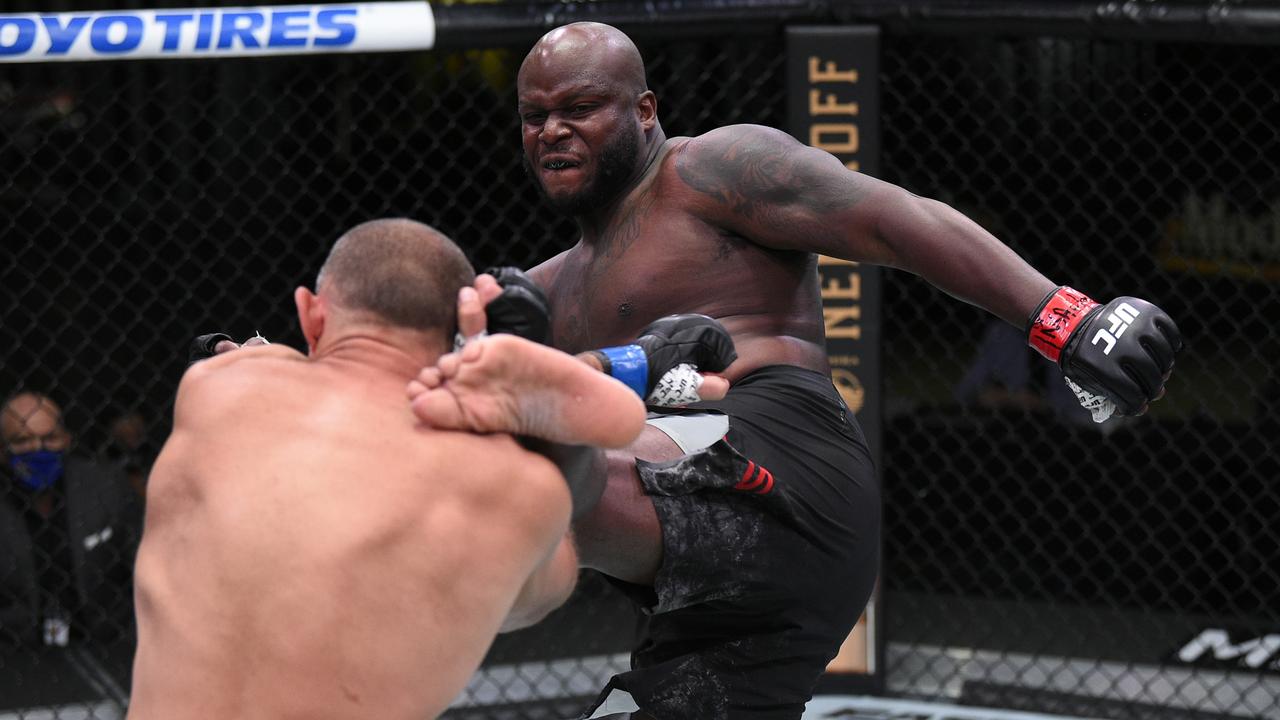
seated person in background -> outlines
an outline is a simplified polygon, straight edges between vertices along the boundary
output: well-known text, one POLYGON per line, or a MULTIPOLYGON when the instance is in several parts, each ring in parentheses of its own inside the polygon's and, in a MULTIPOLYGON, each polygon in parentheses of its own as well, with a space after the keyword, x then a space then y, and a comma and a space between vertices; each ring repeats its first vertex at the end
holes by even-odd
MULTIPOLYGON (((379 220, 356 226, 337 241, 317 278, 315 293, 299 287, 294 298, 309 354, 272 344, 223 353, 190 366, 178 387, 173 430, 151 471, 144 536, 137 564, 138 645, 129 718, 294 717, 426 718, 441 713, 467 682, 498 632, 534 623, 567 598, 577 578, 576 554, 567 537, 572 491, 554 464, 503 434, 483 435, 434 429, 415 419, 405 389, 422 368, 440 362, 454 339, 456 301, 481 311, 467 258, 446 236, 410 220, 379 220)), ((436 398, 449 391, 450 378, 466 380, 457 408, 484 416, 486 428, 612 448, 632 442, 644 424, 644 403, 625 385, 562 353, 513 336, 491 336, 447 356, 436 398)))
POLYGON ((64 425, 61 408, 47 396, 34 392, 20 392, 7 399, 0 410, 0 434, 3 440, 0 461, 0 591, 0 638, 7 644, 66 646, 79 639, 109 641, 132 637, 131 575, 137 530, 128 522, 128 485, 119 469, 70 454, 73 438, 64 425))
MULTIPOLYGON (((1053 413, 1063 422, 1084 427, 1098 427, 1087 410, 1080 404, 1055 365, 1043 363, 1027 344, 1023 333, 1017 328, 998 320, 987 322, 974 359, 952 392, 955 400, 962 405, 998 410, 1004 409, 1031 412, 1042 410, 1053 413)), ((1109 428, 1115 428, 1120 421, 1115 419, 1109 428)))
POLYGON ((147 422, 139 411, 130 410, 113 417, 108 426, 108 434, 97 455, 102 461, 118 465, 123 469, 130 486, 134 490, 137 497, 142 498, 145 494, 146 479, 155 456, 154 445, 148 433, 147 422))

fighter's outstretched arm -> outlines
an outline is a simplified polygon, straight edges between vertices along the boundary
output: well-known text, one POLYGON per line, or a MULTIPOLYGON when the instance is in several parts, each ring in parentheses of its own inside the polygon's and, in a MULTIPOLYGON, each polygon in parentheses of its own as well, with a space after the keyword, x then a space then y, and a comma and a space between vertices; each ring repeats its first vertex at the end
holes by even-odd
POLYGON ((803 145, 783 132, 761 126, 743 125, 724 127, 690 140, 676 157, 676 169, 682 181, 695 192, 696 212, 710 221, 756 243, 782 249, 794 249, 907 270, 960 299, 979 306, 1018 326, 1055 285, 977 223, 943 203, 917 196, 900 187, 848 169, 826 151, 803 145))
POLYGON ((946 204, 916 196, 902 188, 849 170, 827 152, 803 145, 783 132, 758 126, 728 126, 692 139, 680 148, 674 162, 679 178, 690 190, 690 208, 705 220, 767 247, 815 252, 850 260, 899 268, 917 274, 947 293, 982 308, 1027 331, 1030 344, 1061 367, 1065 375, 1084 389, 1080 397, 1105 397, 1123 414, 1139 414, 1162 393, 1182 340, 1174 322, 1156 306, 1138 298, 1120 297, 1102 306, 1081 293, 1052 282, 979 225, 946 204))

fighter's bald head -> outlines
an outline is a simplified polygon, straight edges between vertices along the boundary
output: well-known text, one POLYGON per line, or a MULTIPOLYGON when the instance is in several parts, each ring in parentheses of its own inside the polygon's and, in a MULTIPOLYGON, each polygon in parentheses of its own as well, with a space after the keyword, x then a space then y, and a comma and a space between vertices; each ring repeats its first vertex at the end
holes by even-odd
POLYGON ((523 84, 530 73, 575 74, 581 79, 605 84, 639 94, 648 89, 643 61, 637 47, 625 33, 610 25, 593 22, 577 22, 557 28, 544 35, 531 49, 521 66, 518 82, 523 84))

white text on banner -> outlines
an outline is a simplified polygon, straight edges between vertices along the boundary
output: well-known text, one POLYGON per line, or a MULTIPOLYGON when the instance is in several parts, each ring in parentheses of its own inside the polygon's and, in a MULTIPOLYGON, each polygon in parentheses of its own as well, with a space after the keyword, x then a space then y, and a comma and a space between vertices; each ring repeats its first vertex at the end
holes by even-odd
POLYGON ((429 4, 423 1, 338 4, 45 13, 0 14, 0 62, 36 62, 126 59, 234 57, 312 53, 380 52, 432 48, 435 38, 434 18, 429 4))

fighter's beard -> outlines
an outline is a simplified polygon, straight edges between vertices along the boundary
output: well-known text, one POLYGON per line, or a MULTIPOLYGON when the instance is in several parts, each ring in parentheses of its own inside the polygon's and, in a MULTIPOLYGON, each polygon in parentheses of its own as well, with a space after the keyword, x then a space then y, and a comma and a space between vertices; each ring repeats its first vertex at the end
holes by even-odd
POLYGON ((631 180, 640 162, 638 155, 639 137, 638 133, 620 133, 602 148, 599 158, 599 170, 580 192, 567 196, 553 197, 548 194, 526 155, 522 163, 526 173, 530 176, 543 200, 557 212, 572 217, 578 217, 605 206, 616 198, 631 180))

